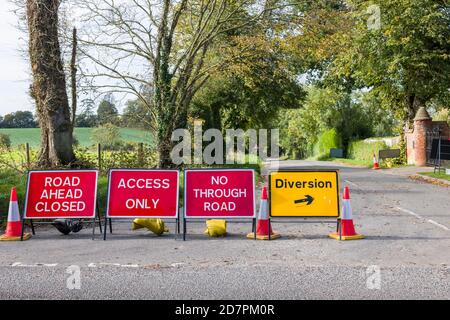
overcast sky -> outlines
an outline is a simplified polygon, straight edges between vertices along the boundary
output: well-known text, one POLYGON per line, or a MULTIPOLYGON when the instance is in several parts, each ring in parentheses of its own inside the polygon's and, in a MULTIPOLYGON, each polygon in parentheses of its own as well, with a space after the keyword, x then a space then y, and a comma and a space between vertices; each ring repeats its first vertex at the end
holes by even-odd
POLYGON ((27 93, 29 85, 29 75, 27 62, 21 55, 19 51, 21 42, 22 33, 16 29, 17 18, 12 11, 13 5, 7 0, 0 0, 0 104, 1 102, 0 115, 20 110, 28 110, 33 111, 34 107, 27 93))

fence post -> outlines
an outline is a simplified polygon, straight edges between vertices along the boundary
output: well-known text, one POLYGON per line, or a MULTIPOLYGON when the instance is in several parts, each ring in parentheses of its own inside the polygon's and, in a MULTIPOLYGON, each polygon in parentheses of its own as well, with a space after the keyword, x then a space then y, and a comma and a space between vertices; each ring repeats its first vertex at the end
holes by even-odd
POLYGON ((101 171, 102 160, 102 156, 101 145, 100 143, 97 144, 97 148, 98 164, 98 170, 101 171))
POLYGON ((29 169, 31 167, 30 162, 31 164, 30 155, 30 147, 28 141, 26 144, 26 159, 27 169, 29 169))
POLYGON ((143 144, 141 141, 138 145, 138 164, 140 168, 143 168, 144 166, 144 153, 143 144))

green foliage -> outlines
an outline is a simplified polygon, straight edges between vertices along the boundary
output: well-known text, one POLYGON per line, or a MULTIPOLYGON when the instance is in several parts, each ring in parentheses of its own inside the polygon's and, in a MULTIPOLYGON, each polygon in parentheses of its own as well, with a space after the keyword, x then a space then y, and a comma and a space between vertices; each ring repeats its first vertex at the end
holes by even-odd
MULTIPOLYGON (((109 169, 116 168, 149 168, 156 167, 158 158, 155 147, 147 144, 143 144, 143 148, 139 149, 139 143, 130 143, 121 148, 117 147, 115 150, 103 150, 101 153, 101 171, 106 173, 109 169)), ((74 151, 77 157, 77 163, 80 167, 87 168, 98 168, 98 154, 86 148, 78 148, 74 151)))
POLYGON ((144 146, 140 155, 137 144, 132 144, 128 146, 128 150, 124 149, 104 152, 102 154, 102 163, 101 167, 102 171, 106 171, 112 168, 155 168, 158 163, 158 156, 156 150, 153 146, 145 145, 144 146))
MULTIPOLYGON (((282 44, 284 40, 284 21, 274 18, 279 14, 274 11, 270 15, 264 16, 263 21, 251 27, 247 26, 224 34, 211 49, 206 60, 213 65, 222 60, 227 62, 216 72, 210 74, 207 82, 197 93, 192 102, 190 112, 192 117, 205 119, 204 127, 222 130, 222 128, 234 128, 247 129, 270 128, 277 116, 280 109, 289 109, 298 108, 305 95, 302 85, 299 83, 296 71, 289 62, 290 57, 282 44)), ((241 15, 245 18, 250 13, 240 10, 241 15)), ((235 6, 240 6, 239 2, 228 5, 235 6)))
POLYGON ((22 210, 24 203, 25 193, 26 179, 26 175, 22 174, 18 174, 16 171, 8 170, 0 170, 0 226, 3 219, 5 222, 8 212, 9 202, 11 187, 16 186, 19 205, 20 209, 22 210))
POLYGON ((450 123, 450 110, 447 108, 442 108, 442 109, 436 112, 433 116, 433 121, 444 121, 448 123, 450 123))
POLYGON ((118 111, 114 103, 113 97, 111 95, 107 95, 100 103, 97 110, 97 116, 99 124, 103 125, 109 123, 113 124, 117 124, 119 119, 118 116, 118 111))
POLYGON ((0 128, 33 128, 37 126, 33 113, 29 111, 17 111, 5 115, 4 117, 0 117, 0 128))
POLYGON ((381 140, 374 142, 369 142, 362 140, 352 141, 349 145, 347 157, 351 159, 366 161, 372 161, 374 153, 378 156, 378 151, 382 149, 388 149, 388 148, 385 142, 381 140))
POLYGON ((337 129, 332 128, 322 133, 319 137, 317 142, 314 147, 314 156, 318 158, 319 159, 324 158, 328 158, 330 155, 330 149, 335 148, 341 148, 341 138, 336 130, 337 129))
POLYGON ((104 125, 94 129, 92 132, 92 139, 93 143, 101 145, 103 149, 113 149, 121 145, 123 141, 122 141, 120 137, 119 128, 111 123, 108 123, 104 125))
POLYGON ((317 142, 320 134, 330 129, 334 128, 341 138, 341 146, 346 150, 350 141, 372 136, 375 132, 380 132, 384 135, 391 135, 394 121, 392 114, 378 107, 377 102, 370 93, 359 92, 352 94, 336 91, 331 88, 321 88, 312 86, 307 89, 308 94, 302 109, 281 111, 278 125, 281 129, 280 138, 280 144, 284 153, 292 158, 303 158, 318 154, 312 149, 317 142))
POLYGON ((9 149, 10 149, 11 145, 11 140, 9 135, 8 134, 0 133, 0 148, 9 149))
POLYGON ((152 127, 152 116, 149 107, 144 104, 139 98, 134 100, 129 100, 122 114, 121 119, 121 126, 126 127, 132 128, 136 128, 148 130, 152 127))
POLYGON ((354 25, 346 43, 348 49, 337 55, 332 64, 329 73, 338 81, 350 76, 354 79, 359 86, 370 87, 383 103, 387 107, 397 112, 398 117, 404 116, 408 119, 412 119, 417 108, 442 95, 447 95, 450 79, 450 57, 449 53, 450 45, 450 13, 448 2, 435 0, 387 0, 377 3, 381 12, 381 22, 379 28, 367 28, 367 22, 370 17, 367 13, 367 8, 374 2, 370 0, 352 0, 353 10, 347 14, 354 17, 354 25))

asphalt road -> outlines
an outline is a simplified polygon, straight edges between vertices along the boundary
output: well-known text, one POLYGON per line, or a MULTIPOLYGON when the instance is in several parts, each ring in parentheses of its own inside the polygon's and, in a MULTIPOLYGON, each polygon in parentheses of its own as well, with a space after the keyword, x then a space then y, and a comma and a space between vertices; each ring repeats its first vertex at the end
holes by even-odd
MULTIPOLYGON (((359 168, 341 167, 341 185, 347 184, 350 188, 355 226, 358 232, 367 236, 365 240, 341 242, 327 238, 328 233, 334 230, 336 225, 316 222, 295 223, 273 222, 274 231, 281 233, 282 238, 271 242, 247 240, 244 235, 251 230, 251 224, 235 223, 228 225, 229 236, 222 239, 212 239, 203 235, 204 223, 189 224, 189 234, 186 242, 175 237, 173 224, 168 224, 172 232, 159 238, 145 231, 130 231, 130 223, 114 223, 114 232, 105 242, 99 238, 91 240, 91 228, 76 234, 62 237, 55 229, 45 227, 36 229, 37 233, 29 242, 0 242, 0 299, 230 299, 450 299, 450 189, 411 180, 397 172, 375 171, 359 168), (71 280, 79 274, 80 282, 71 280)), ((298 161, 283 163, 283 166, 337 166, 331 163, 298 161)))

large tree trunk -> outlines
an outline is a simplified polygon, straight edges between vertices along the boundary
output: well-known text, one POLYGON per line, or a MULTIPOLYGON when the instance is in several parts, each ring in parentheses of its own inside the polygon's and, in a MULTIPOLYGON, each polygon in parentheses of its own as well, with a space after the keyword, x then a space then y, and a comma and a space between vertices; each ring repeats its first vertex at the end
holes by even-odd
POLYGON ((39 165, 50 167, 72 164, 75 159, 72 144, 72 127, 70 111, 66 89, 66 83, 61 56, 61 52, 58 37, 58 16, 59 0, 27 0, 27 19, 29 35, 29 54, 33 79, 31 90, 36 103, 39 122, 41 130, 41 148, 39 158, 39 165))

